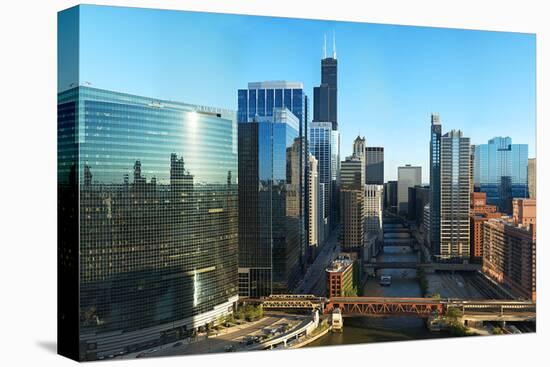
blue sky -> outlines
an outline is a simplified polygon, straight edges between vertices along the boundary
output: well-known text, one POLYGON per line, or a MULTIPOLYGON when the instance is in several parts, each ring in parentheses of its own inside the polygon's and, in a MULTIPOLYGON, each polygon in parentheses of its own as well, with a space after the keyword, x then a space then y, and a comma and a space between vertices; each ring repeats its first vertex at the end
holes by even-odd
MULTIPOLYGON (((535 157, 535 36, 527 34, 309 20, 113 7, 83 6, 80 16, 80 82, 87 81, 95 87, 166 99, 233 109, 237 109, 237 89, 246 87, 249 81, 279 80, 302 81, 307 95, 313 98, 313 87, 320 83, 320 65, 324 33, 327 37, 330 51, 333 31, 336 36, 339 80, 338 101, 338 115, 342 141, 342 158, 350 154, 352 142, 358 133, 366 137, 367 145, 385 147, 385 180, 396 179, 398 166, 409 163, 423 166, 423 182, 428 182, 430 112, 440 112, 444 132, 460 128, 473 144, 482 143, 495 136, 511 136, 514 143, 528 143, 530 157, 535 157)), ((59 89, 66 89, 60 81, 59 89)))

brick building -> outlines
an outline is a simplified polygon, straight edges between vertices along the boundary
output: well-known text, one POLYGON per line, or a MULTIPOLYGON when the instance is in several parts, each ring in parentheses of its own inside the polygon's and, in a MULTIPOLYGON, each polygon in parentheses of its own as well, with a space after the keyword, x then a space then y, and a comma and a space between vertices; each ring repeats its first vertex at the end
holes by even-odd
POLYGON ((490 219, 483 224, 483 272, 497 282, 517 296, 522 298, 536 300, 536 210, 535 203, 528 200, 513 200, 513 218, 507 218, 490 219))
POLYGON ((326 269, 326 283, 327 297, 336 297, 349 296, 356 292, 354 278, 354 262, 349 255, 345 254, 340 256, 329 265, 326 269))
POLYGON ((494 205, 487 205, 486 200, 486 193, 482 192, 472 192, 470 195, 470 251, 471 261, 474 263, 481 263, 483 256, 483 225, 488 219, 503 217, 502 213, 497 212, 497 207, 494 205))

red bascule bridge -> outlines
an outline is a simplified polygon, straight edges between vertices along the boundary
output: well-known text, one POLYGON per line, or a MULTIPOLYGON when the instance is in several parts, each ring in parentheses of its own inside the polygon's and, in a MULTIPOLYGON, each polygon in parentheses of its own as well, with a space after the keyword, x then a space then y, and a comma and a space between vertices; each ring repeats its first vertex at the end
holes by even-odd
POLYGON ((242 299, 243 303, 261 303, 265 309, 310 310, 319 309, 321 313, 328 314, 332 313, 335 309, 339 309, 343 316, 367 316, 404 315, 424 317, 444 315, 449 308, 457 308, 463 316, 483 318, 491 317, 500 319, 521 320, 533 320, 536 316, 536 302, 525 300, 472 300, 450 299, 418 298, 388 297, 336 297, 328 298, 311 295, 282 295, 274 295, 257 299, 242 299))
POLYGON ((324 305, 324 313, 330 313, 336 308, 340 309, 341 313, 348 316, 359 315, 411 315, 427 317, 436 314, 441 315, 444 311, 444 305, 440 302, 436 300, 424 298, 394 298, 372 297, 333 297, 324 305))

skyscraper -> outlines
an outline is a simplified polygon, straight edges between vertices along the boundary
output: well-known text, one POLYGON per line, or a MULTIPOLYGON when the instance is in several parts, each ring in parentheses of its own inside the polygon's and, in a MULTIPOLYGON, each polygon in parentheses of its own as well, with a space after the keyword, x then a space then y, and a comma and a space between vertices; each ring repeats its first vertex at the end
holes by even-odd
POLYGON ((441 181, 440 164, 441 142, 441 137, 442 129, 439 114, 432 114, 431 117, 430 154, 430 209, 429 213, 430 225, 429 236, 426 237, 428 241, 433 254, 439 254, 440 250, 440 229, 441 181))
POLYGON ((440 243, 440 252, 436 255, 441 259, 457 259, 468 260, 470 256, 470 224, 469 220, 470 198, 470 139, 463 136, 461 130, 452 130, 441 137, 441 175, 440 188, 441 192, 440 243))
POLYGON ((531 158, 529 159, 528 160, 528 182, 529 198, 534 199, 536 199, 536 158, 531 158))
POLYGON ((366 184, 383 185, 384 183, 384 147, 370 147, 366 146, 366 184))
POLYGON ((472 144, 470 147, 470 192, 474 192, 475 190, 474 177, 475 157, 475 145, 472 144))
POLYGON ((351 156, 347 157, 346 160, 341 163, 341 189, 347 188, 362 189, 365 184, 364 177, 364 166, 363 162, 360 157, 359 157, 354 154, 351 156))
POLYGON ((362 171, 361 175, 363 178, 363 186, 365 183, 366 177, 365 172, 366 174, 366 152, 365 137, 361 138, 358 134, 357 136, 353 142, 353 155, 357 156, 361 160, 363 169, 362 167, 363 173, 362 171))
POLYGON ((279 108, 286 108, 292 112, 299 120, 299 134, 302 135, 302 128, 306 128, 305 124, 307 121, 307 97, 303 89, 303 84, 299 82, 281 81, 250 82, 247 89, 238 89, 238 108, 237 117, 239 123, 248 122, 252 122, 256 116, 262 117, 267 116, 273 116, 274 109, 279 108))
POLYGON ((67 332, 67 322, 74 323, 74 340, 79 341, 80 359, 96 359, 123 351, 144 349, 146 345, 165 343, 185 337, 204 325, 230 312, 237 299, 237 249, 238 245, 237 180, 237 144, 235 112, 209 107, 192 105, 81 86, 58 93, 58 179, 60 284, 58 291, 66 297, 60 304, 59 331, 67 332), (65 304, 75 307, 73 311, 64 308, 65 304))
POLYGON ((323 232, 318 229, 322 226, 322 215, 320 215, 320 202, 319 198, 320 194, 318 172, 318 161, 310 152, 308 155, 308 183, 309 187, 308 194, 308 212, 309 210, 308 218, 309 224, 308 228, 309 246, 318 246, 322 243, 319 233, 323 232))
POLYGON ((364 245, 362 253, 362 257, 365 259, 370 259, 378 254, 379 245, 383 243, 383 218, 384 194, 383 185, 374 185, 370 184, 364 186, 364 198, 363 202, 364 218, 364 245))
POLYGON ((421 166, 412 166, 408 164, 404 166, 398 167, 398 173, 397 196, 397 209, 398 213, 404 214, 408 214, 408 197, 409 193, 408 190, 410 187, 414 187, 421 184, 421 166))
POLYGON ((364 234, 364 197, 365 191, 364 186, 364 163, 357 155, 352 155, 342 162, 341 167, 341 190, 340 188, 341 208, 340 212, 342 228, 341 237, 342 248, 346 250, 356 249, 363 246, 364 234))
POLYGON ((321 83, 319 87, 314 87, 314 102, 313 121, 322 122, 331 122, 333 131, 338 129, 337 114, 337 65, 335 40, 333 37, 333 52, 332 57, 327 57, 326 46, 326 36, 325 38, 324 53, 323 58, 321 61, 321 83))
POLYGON ((327 220, 328 226, 326 230, 326 234, 339 223, 339 196, 340 192, 339 188, 340 152, 340 135, 338 131, 337 116, 337 67, 335 37, 333 40, 333 52, 332 57, 327 57, 326 36, 321 63, 321 82, 320 86, 314 88, 314 101, 312 129, 310 131, 310 138, 315 147, 309 147, 309 151, 318 159, 320 171, 320 180, 324 185, 325 195, 324 200, 327 211, 325 213, 327 220), (329 123, 331 132, 328 133, 328 142, 329 162, 324 162, 325 157, 324 152, 320 152, 319 140, 314 143, 313 139, 321 139, 324 141, 326 132, 319 134, 320 129, 326 129, 326 123, 329 123), (326 164, 330 163, 330 183, 326 182, 324 176, 326 164))
POLYGON ((333 153, 334 147, 332 143, 333 139, 332 126, 330 122, 312 122, 309 132, 309 147, 310 153, 318 160, 318 177, 321 188, 321 192, 323 205, 321 206, 325 222, 323 230, 325 237, 328 233, 330 223, 333 201, 332 196, 333 179, 336 175, 333 171, 335 167, 333 159, 339 155, 333 153))
POLYGON ((365 187, 364 208, 365 212, 365 231, 370 232, 381 233, 383 224, 383 204, 384 200, 383 195, 383 185, 378 185, 366 184, 365 187))
POLYGON ((481 191, 487 193, 487 204, 497 205, 500 212, 506 213, 510 214, 512 209, 512 198, 527 198, 529 194, 528 187, 528 178, 527 174, 528 166, 528 144, 512 144, 512 139, 509 137, 495 137, 486 144, 477 145, 475 151, 474 184, 481 191))
POLYGON ((340 196, 339 198, 340 190, 340 171, 341 167, 340 156, 340 132, 337 130, 331 130, 331 177, 332 185, 331 183, 332 196, 331 200, 333 204, 332 206, 330 226, 333 230, 340 221, 340 196))
POLYGON ((302 236, 304 217, 299 201, 303 191, 300 166, 301 144, 299 134, 299 119, 287 108, 274 108, 271 116, 256 116, 253 121, 239 123, 239 292, 240 296, 255 297, 287 292, 295 285, 300 269, 300 264, 306 241, 302 236))
POLYGON ((388 181, 384 186, 384 192, 385 202, 386 208, 395 212, 397 212, 397 192, 398 182, 396 181, 388 181))

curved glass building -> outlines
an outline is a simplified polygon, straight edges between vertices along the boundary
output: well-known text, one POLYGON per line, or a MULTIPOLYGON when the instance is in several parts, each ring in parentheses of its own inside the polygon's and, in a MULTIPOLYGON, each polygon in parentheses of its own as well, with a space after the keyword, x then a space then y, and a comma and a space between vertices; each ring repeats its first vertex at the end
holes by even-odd
POLYGON ((80 360, 88 360, 122 352, 130 352, 183 338, 223 315, 231 312, 238 296, 237 281, 238 214, 237 201, 237 125, 235 112, 79 86, 58 94, 58 171, 60 294, 67 294, 72 288, 75 299, 65 302, 60 311, 60 333, 78 333, 80 360), (72 330, 63 321, 76 318, 77 330, 72 330), (70 283, 75 278, 78 284, 70 283))

